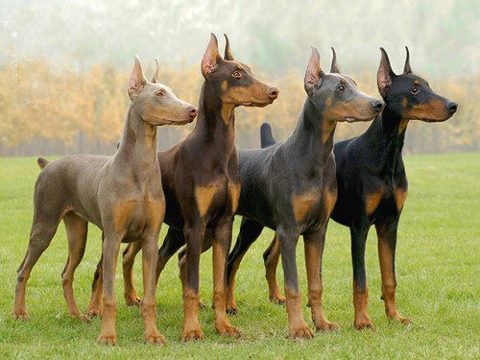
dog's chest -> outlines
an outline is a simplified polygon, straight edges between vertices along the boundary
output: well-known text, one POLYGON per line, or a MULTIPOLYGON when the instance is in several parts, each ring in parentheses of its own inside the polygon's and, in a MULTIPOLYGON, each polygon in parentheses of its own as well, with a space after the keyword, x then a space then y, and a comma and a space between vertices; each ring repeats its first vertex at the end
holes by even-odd
POLYGON ((219 215, 219 213, 232 214, 236 211, 240 194, 240 184, 237 183, 227 178, 219 178, 207 184, 196 186, 194 194, 196 205, 198 212, 201 217, 206 217, 214 215, 219 215))
POLYGON ((155 198, 146 196, 142 199, 131 199, 120 201, 114 205, 113 210, 114 226, 117 233, 124 234, 122 242, 131 242, 141 239, 148 234, 154 234, 162 222, 165 212, 165 202, 163 198, 155 198))

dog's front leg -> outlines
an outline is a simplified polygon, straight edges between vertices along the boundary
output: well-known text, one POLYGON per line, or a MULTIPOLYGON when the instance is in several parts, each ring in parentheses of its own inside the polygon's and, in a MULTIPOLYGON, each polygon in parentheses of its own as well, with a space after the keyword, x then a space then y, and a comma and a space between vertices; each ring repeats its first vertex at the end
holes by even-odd
POLYGON ((204 223, 198 220, 192 224, 185 224, 184 230, 184 234, 186 242, 186 252, 180 264, 181 277, 183 289, 184 313, 184 321, 182 335, 182 339, 186 341, 203 339, 203 332, 201 329, 199 321, 199 307, 200 303, 199 294, 199 265, 202 246, 202 241, 204 237, 206 228, 204 223))
POLYGON ((322 305, 322 295, 323 291, 322 276, 322 262, 325 239, 326 225, 314 233, 304 234, 305 256, 308 286, 308 301, 311 308, 313 322, 317 331, 337 330, 339 328, 338 324, 328 321, 324 313, 322 305))
POLYGON ((227 288, 226 269, 227 256, 230 248, 232 232, 233 220, 232 218, 228 218, 218 224, 215 230, 212 246, 213 246, 213 304, 215 312, 215 326, 218 333, 223 336, 237 337, 241 334, 235 327, 230 324, 226 314, 226 292, 227 288))
POLYGON ((142 242, 142 261, 143 271, 144 297, 141 306, 141 311, 144 321, 145 333, 145 342, 160 345, 164 345, 166 342, 165 338, 161 335, 157 328, 156 322, 157 318, 156 307, 156 270, 158 254, 158 235, 160 227, 159 223, 156 230, 155 228, 153 235, 145 237, 142 242))
POLYGON ((99 344, 115 345, 116 341, 115 319, 116 315, 116 299, 114 289, 115 274, 118 255, 121 241, 121 237, 117 235, 115 231, 111 231, 105 230, 105 237, 102 248, 102 258, 103 298, 103 306, 101 328, 100 334, 97 340, 99 344))
POLYGON ((280 226, 277 230, 277 236, 280 243, 282 263, 284 273, 286 301, 286 307, 288 316, 289 328, 289 335, 291 339, 305 338, 309 338, 313 337, 313 333, 304 320, 303 313, 301 309, 301 297, 298 285, 298 275, 296 263, 296 250, 299 234, 294 230, 288 230, 280 226))

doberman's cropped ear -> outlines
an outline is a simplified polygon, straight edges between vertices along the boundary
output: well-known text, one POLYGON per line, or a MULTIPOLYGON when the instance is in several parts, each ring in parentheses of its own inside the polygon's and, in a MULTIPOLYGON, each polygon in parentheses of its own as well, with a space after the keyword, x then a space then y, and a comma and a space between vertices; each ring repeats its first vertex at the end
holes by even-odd
POLYGON ((304 87, 306 92, 310 95, 316 87, 320 85, 323 74, 320 65, 320 56, 318 50, 312 46, 312 53, 308 63, 304 79, 304 87))
POLYGON ((202 60, 201 65, 202 73, 204 78, 208 78, 212 74, 213 74, 218 67, 219 62, 221 61, 221 57, 218 50, 218 42, 216 37, 212 32, 210 40, 202 60))
POLYGON ((334 48, 332 46, 331 48, 333 55, 330 72, 333 73, 340 73, 339 66, 338 68, 337 62, 336 53, 334 48))
POLYGON ((406 58, 404 68, 404 74, 408 74, 413 72, 412 71, 410 64, 410 57, 409 50, 407 46, 405 46, 406 52, 406 58))
POLYGON ((153 83, 157 83, 159 78, 159 63, 158 59, 155 59, 156 67, 154 74, 151 81, 153 83))
POLYGON ((382 97, 386 97, 386 95, 391 85, 393 80, 396 76, 392 70, 388 56, 386 52, 383 48, 380 48, 381 52, 381 59, 379 67, 377 74, 377 83, 378 89, 382 97))
POLYGON ((147 81, 144 76, 140 59, 137 55, 136 57, 132 73, 129 80, 128 88, 128 92, 129 96, 132 100, 138 96, 142 91, 147 81))
POLYGON ((225 50, 224 59, 227 60, 234 60, 233 54, 232 54, 230 46, 229 40, 226 34, 224 34, 225 39, 226 43, 225 46, 225 50))

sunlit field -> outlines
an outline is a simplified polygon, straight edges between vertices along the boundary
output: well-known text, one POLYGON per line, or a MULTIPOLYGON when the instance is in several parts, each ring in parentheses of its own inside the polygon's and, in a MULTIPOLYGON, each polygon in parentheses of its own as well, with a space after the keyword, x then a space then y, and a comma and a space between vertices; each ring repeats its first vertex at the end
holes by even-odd
MULTIPOLYGON (((247 254, 237 276, 237 299, 239 314, 230 318, 243 332, 242 338, 237 340, 220 338, 214 331, 212 310, 208 307, 201 311, 201 321, 206 340, 185 344, 180 341, 182 318, 181 289, 175 257, 168 265, 161 278, 157 292, 159 329, 168 338, 168 346, 161 348, 143 345, 143 324, 138 309, 125 306, 122 294, 123 281, 119 270, 117 274, 118 315, 117 322, 118 343, 114 348, 96 345, 100 325, 100 319, 85 323, 69 318, 63 296, 60 275, 67 257, 65 232, 62 225, 51 245, 33 270, 27 289, 27 306, 31 319, 25 322, 13 320, 12 313, 15 272, 25 253, 32 216, 32 196, 35 179, 39 171, 35 158, 0 158, 0 275, 0 358, 122 358, 126 359, 152 357, 177 358, 437 358, 479 359, 480 354, 480 176, 480 153, 447 155, 410 156, 405 159, 410 189, 400 226, 397 256, 398 302, 400 311, 412 318, 413 324, 407 327, 389 322, 385 317, 380 294, 380 276, 373 230, 368 241, 367 262, 370 293, 370 314, 376 325, 376 332, 353 330, 352 281, 348 230, 332 222, 328 230, 324 264, 324 304, 328 317, 342 325, 336 333, 317 333, 313 340, 294 342, 287 339, 287 317, 283 307, 269 303, 261 254, 271 238, 272 232, 266 230, 247 254)), ((86 254, 76 273, 74 286, 80 308, 85 309, 89 299, 91 279, 100 252, 100 232, 91 226, 86 254)), ((201 258, 201 296, 208 304, 211 297, 211 251, 201 258)), ((298 251, 300 282, 304 295, 307 289, 303 257, 303 244, 299 242, 298 251)), ((137 288, 141 291, 141 273, 138 260, 135 273, 137 288)), ((306 320, 310 320, 309 309, 304 306, 306 320)), ((238 233, 238 218, 233 235, 238 233)), ((283 280, 281 270, 278 275, 283 280)))

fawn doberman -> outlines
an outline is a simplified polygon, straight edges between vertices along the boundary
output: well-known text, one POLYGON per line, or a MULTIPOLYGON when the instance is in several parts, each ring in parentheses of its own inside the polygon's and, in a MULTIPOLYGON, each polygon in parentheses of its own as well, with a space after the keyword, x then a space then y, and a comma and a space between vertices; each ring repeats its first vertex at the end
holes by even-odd
MULTIPOLYGON (((278 97, 278 90, 256 79, 248 66, 234 59, 227 37, 224 58, 220 57, 216 37, 212 34, 201 64, 202 73, 205 80, 201 92, 199 103, 199 113, 195 128, 186 139, 169 150, 158 154, 167 206, 166 210, 165 221, 170 227, 159 253, 157 269, 157 280, 168 260, 179 248, 186 244, 185 255, 181 265, 181 277, 183 289, 184 311, 184 322, 182 336, 184 341, 204 338, 198 318, 199 305, 199 269, 200 253, 213 246, 213 298, 215 313, 215 326, 218 333, 224 336, 239 336, 239 331, 229 323, 226 312, 226 261, 230 247, 233 218, 236 211, 240 194, 240 184, 238 170, 238 158, 234 140, 234 109, 239 106, 251 106, 262 107, 270 104, 278 97)), ((128 305, 138 303, 138 297, 132 284, 132 269, 134 258, 141 246, 130 244, 124 252, 125 297, 128 305)), ((99 275, 97 271, 92 288, 92 306, 95 312, 99 311, 99 275)))
POLYGON ((243 256, 249 247, 258 237, 264 227, 275 230, 278 250, 281 254, 285 281, 286 304, 290 338, 311 338, 313 334, 303 317, 300 293, 298 285, 296 259, 296 246, 300 235, 303 234, 308 287, 308 297, 314 325, 317 331, 338 329, 338 325, 327 320, 322 307, 322 280, 321 273, 323 252, 327 225, 337 197, 337 190, 333 149, 333 138, 337 122, 371 121, 383 108, 383 102, 361 92, 352 78, 339 72, 335 56, 332 62, 331 73, 325 73, 321 70, 319 52, 313 47, 304 80, 304 86, 307 96, 294 131, 286 140, 264 149, 239 151, 240 176, 242 187, 237 214, 243 216, 240 233, 228 260, 228 306, 230 311, 235 312, 236 306, 233 292, 235 275, 243 256))
POLYGON ((115 321, 116 305, 114 286, 116 263, 121 242, 135 242, 143 249, 143 267, 144 297, 140 309, 144 320, 146 342, 163 345, 166 341, 157 329, 156 318, 155 277, 158 247, 158 237, 165 211, 165 202, 156 152, 157 126, 169 124, 181 125, 193 121, 197 113, 194 107, 176 97, 170 88, 145 81, 140 60, 137 56, 128 85, 128 93, 131 101, 119 148, 113 157, 86 155, 69 156, 49 163, 41 157, 38 161, 40 167, 44 167, 35 184, 33 221, 27 252, 18 270, 14 309, 14 317, 19 318, 28 318, 25 306, 25 287, 33 266, 49 245, 62 218, 65 225, 68 239, 68 259, 62 275, 64 295, 71 315, 77 317, 82 316, 75 302, 72 285, 74 272, 84 255, 88 223, 91 222, 103 230, 104 236, 102 251, 103 255, 103 315, 98 343, 114 345, 116 341, 115 321))
MULTIPOLYGON (((381 60, 377 75, 377 83, 379 91, 386 105, 383 111, 373 122, 365 133, 357 137, 337 143, 334 148, 337 170, 338 198, 332 214, 332 219, 350 228, 353 271, 353 300, 355 311, 354 325, 356 329, 375 328, 367 312, 368 291, 365 266, 365 249, 368 232, 371 225, 375 225, 378 241, 378 251, 382 283, 381 290, 387 318, 409 325, 410 320, 399 313, 396 306, 395 293, 397 283, 395 273, 395 254, 398 224, 407 194, 407 179, 402 158, 402 151, 406 129, 410 120, 420 120, 432 123, 446 121, 456 112, 458 105, 434 92, 426 81, 412 72, 407 48, 403 74, 397 75, 393 72, 386 51, 381 47, 381 60)), ((280 255, 276 249, 275 238, 265 253, 265 262, 268 282, 270 288, 276 286, 275 276, 276 264, 280 255)), ((275 141, 266 130, 262 137, 265 146, 271 146, 275 141)))

